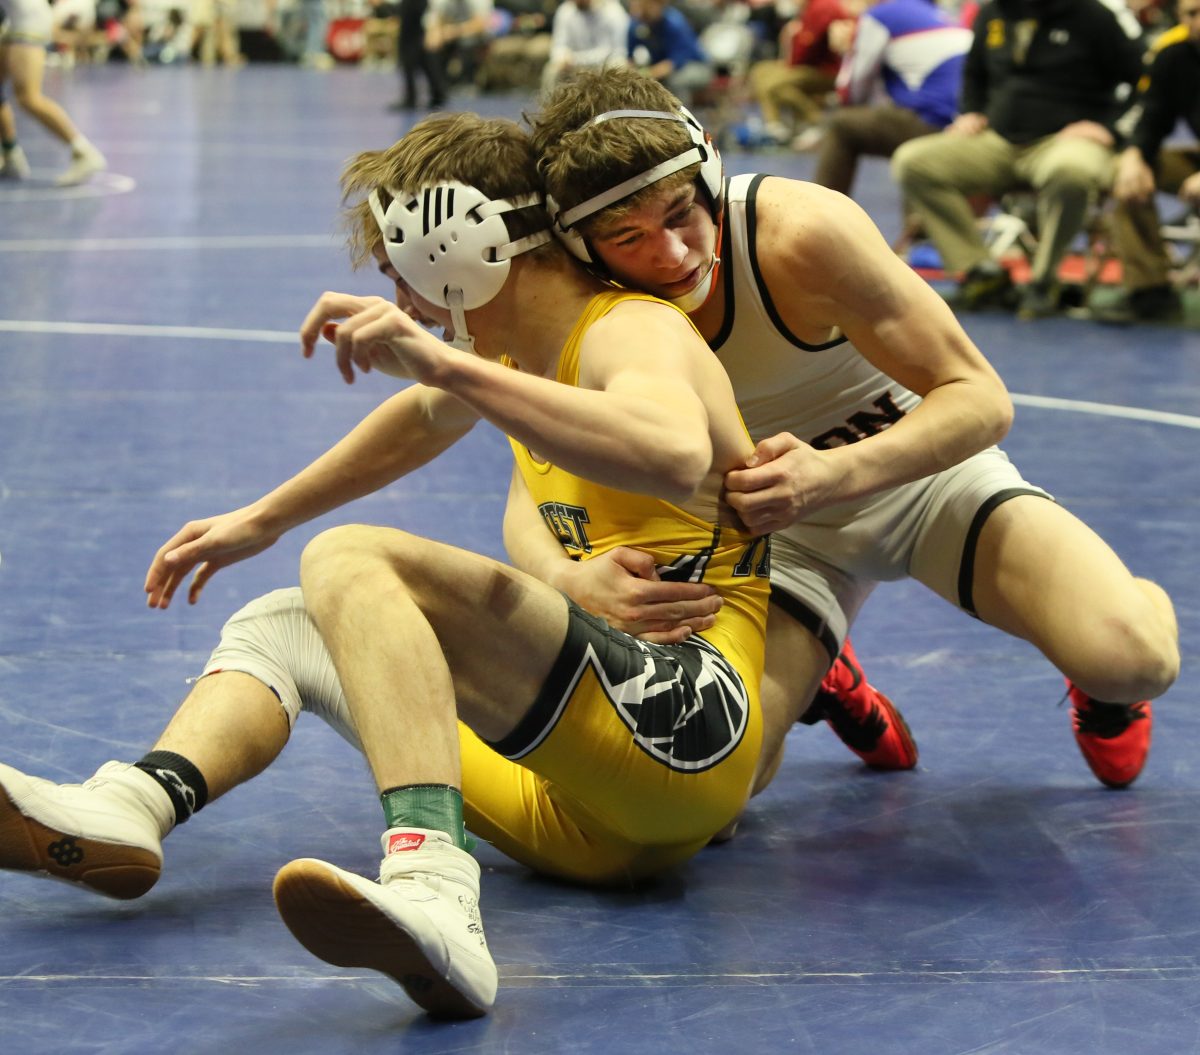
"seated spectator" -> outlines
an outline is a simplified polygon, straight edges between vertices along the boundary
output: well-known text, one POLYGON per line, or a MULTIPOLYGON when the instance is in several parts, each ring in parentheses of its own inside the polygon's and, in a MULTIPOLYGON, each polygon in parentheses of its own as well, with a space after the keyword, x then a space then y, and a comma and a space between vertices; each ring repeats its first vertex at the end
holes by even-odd
POLYGON ((876 0, 858 19, 855 36, 838 74, 837 89, 842 104, 826 118, 813 182, 850 195, 860 156, 890 157, 903 142, 942 130, 955 116, 964 58, 972 39, 970 30, 957 25, 930 0, 876 0), (882 85, 888 101, 875 101, 882 85))
POLYGON ((51 7, 53 20, 53 50, 50 56, 57 54, 60 65, 67 68, 73 67, 78 62, 91 62, 93 45, 98 44, 96 0, 53 0, 51 7))
POLYGON ((784 143, 816 124, 822 115, 827 97, 834 90, 842 53, 835 50, 830 42, 830 30, 833 25, 853 18, 853 13, 846 8, 844 0, 807 0, 800 15, 785 24, 779 36, 779 57, 754 63, 749 72, 750 93, 761 112, 766 133, 775 142, 784 143))
POLYGON ((1019 294, 1018 315, 1023 318, 1043 317, 1059 311, 1058 269, 1063 256, 1083 225, 1090 201, 1111 185, 1115 121, 1120 111, 1119 90, 1136 82, 1141 70, 1140 30, 1131 14, 1099 0, 986 0, 975 21, 973 42, 965 63, 960 115, 941 133, 910 140, 898 148, 891 161, 894 176, 939 251, 947 271, 962 275, 955 301, 960 308, 1011 307, 1018 299, 1010 275, 988 252, 968 196, 984 194, 994 198, 1027 185, 1037 193, 1038 244, 1031 265, 1031 282, 1019 294))
POLYGON ((429 0, 428 14, 425 21, 427 45, 440 59, 443 79, 449 85, 473 85, 491 38, 492 17, 494 9, 492 0, 429 0))
POLYGON ((1104 323, 1125 324, 1141 321, 1170 321, 1182 316, 1181 296, 1170 283, 1169 260, 1160 229, 1160 219, 1155 198, 1157 192, 1172 193, 1194 208, 1200 208, 1200 145, 1164 147, 1164 142, 1182 119, 1200 141, 1200 0, 1178 0, 1177 9, 1183 34, 1169 33, 1160 39, 1137 108, 1129 145, 1120 156, 1112 193, 1117 203, 1112 216, 1113 243, 1123 270, 1123 295, 1116 304, 1093 310, 1093 316, 1104 323))
MULTIPOLYGON (((96 24, 101 28, 110 47, 132 65, 139 66, 145 65, 143 50, 145 30, 145 20, 139 0, 98 0, 96 7, 96 24)), ((110 49, 109 57, 115 52, 110 49)))
POLYGON ((153 20, 147 25, 144 46, 144 55, 148 62, 167 65, 179 62, 186 62, 189 56, 191 34, 187 23, 185 10, 180 7, 169 7, 161 17, 153 20))
POLYGON ((365 19, 363 25, 364 47, 361 65, 362 69, 389 70, 399 65, 398 39, 399 33, 398 4, 385 0, 368 0, 365 19))
POLYGON ((662 83, 686 105, 694 105, 695 94, 711 85, 715 73, 700 44, 696 31, 683 14, 665 0, 630 0, 630 20, 627 37, 627 53, 630 61, 647 75, 662 83))
POLYGON ((479 88, 486 92, 529 92, 538 90, 551 53, 551 25, 557 5, 554 0, 500 0, 496 8, 493 37, 476 80, 479 88))
POLYGON ((626 61, 630 18, 619 0, 562 0, 553 15, 551 52, 542 75, 542 91, 548 93, 562 76, 577 68, 598 68, 611 64, 622 64, 626 61))

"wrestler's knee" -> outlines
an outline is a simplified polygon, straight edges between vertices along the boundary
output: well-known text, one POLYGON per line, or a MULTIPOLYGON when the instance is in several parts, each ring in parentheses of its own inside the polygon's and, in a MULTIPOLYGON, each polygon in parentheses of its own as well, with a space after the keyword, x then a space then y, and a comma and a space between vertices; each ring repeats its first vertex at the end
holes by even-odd
POLYGON ((1119 614, 1109 614, 1090 629, 1083 647, 1079 649, 1079 662, 1075 669, 1064 669, 1064 673, 1087 694, 1098 700, 1127 703, 1154 699, 1164 694, 1176 680, 1180 667, 1178 644, 1172 635, 1165 633, 1152 621, 1131 619, 1119 614))
POLYGON ((359 525, 347 525, 329 529, 319 534, 304 547, 300 562, 301 585, 307 607, 315 617, 337 605, 364 587, 379 586, 381 566, 389 561, 389 550, 395 546, 395 537, 403 534, 390 529, 359 525))

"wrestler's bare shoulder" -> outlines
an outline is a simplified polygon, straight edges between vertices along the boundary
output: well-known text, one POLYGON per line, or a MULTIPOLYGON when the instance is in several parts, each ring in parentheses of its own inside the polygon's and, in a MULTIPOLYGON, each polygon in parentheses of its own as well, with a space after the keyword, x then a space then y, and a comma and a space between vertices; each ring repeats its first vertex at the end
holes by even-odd
POLYGON ((887 247, 876 227, 860 206, 843 194, 806 181, 768 176, 760 185, 756 200, 756 233, 760 249, 785 255, 789 262, 789 271, 800 267, 819 273, 829 271, 829 254, 835 252, 853 257, 862 252, 874 252, 887 247))

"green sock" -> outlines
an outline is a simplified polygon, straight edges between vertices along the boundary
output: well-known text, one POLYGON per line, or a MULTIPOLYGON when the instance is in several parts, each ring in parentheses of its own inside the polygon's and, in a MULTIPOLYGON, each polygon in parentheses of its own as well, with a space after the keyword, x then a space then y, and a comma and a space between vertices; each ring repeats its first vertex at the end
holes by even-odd
POLYGON ((447 785, 431 785, 425 784, 390 788, 381 793, 380 798, 388 828, 415 827, 441 831, 449 835, 458 848, 467 850, 467 839, 463 817, 463 800, 460 790, 447 785))

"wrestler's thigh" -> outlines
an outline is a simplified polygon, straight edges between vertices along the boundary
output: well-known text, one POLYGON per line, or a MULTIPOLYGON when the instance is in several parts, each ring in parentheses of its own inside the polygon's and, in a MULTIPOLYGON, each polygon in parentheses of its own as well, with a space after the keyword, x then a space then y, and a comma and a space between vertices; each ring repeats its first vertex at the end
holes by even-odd
POLYGON ((389 545, 405 585, 436 634, 453 678, 460 716, 468 719, 482 708, 487 711, 501 699, 534 701, 561 650, 568 624, 568 610, 564 595, 532 576, 490 558, 452 546, 395 531, 389 545))
POLYGON ((1093 530, 1062 506, 1035 496, 1017 496, 994 509, 983 526, 978 540, 974 573, 974 594, 977 612, 984 621, 1030 641, 1060 666, 1065 657, 1089 649, 1097 640, 1095 627, 1156 619, 1147 596, 1123 562, 1093 530))

